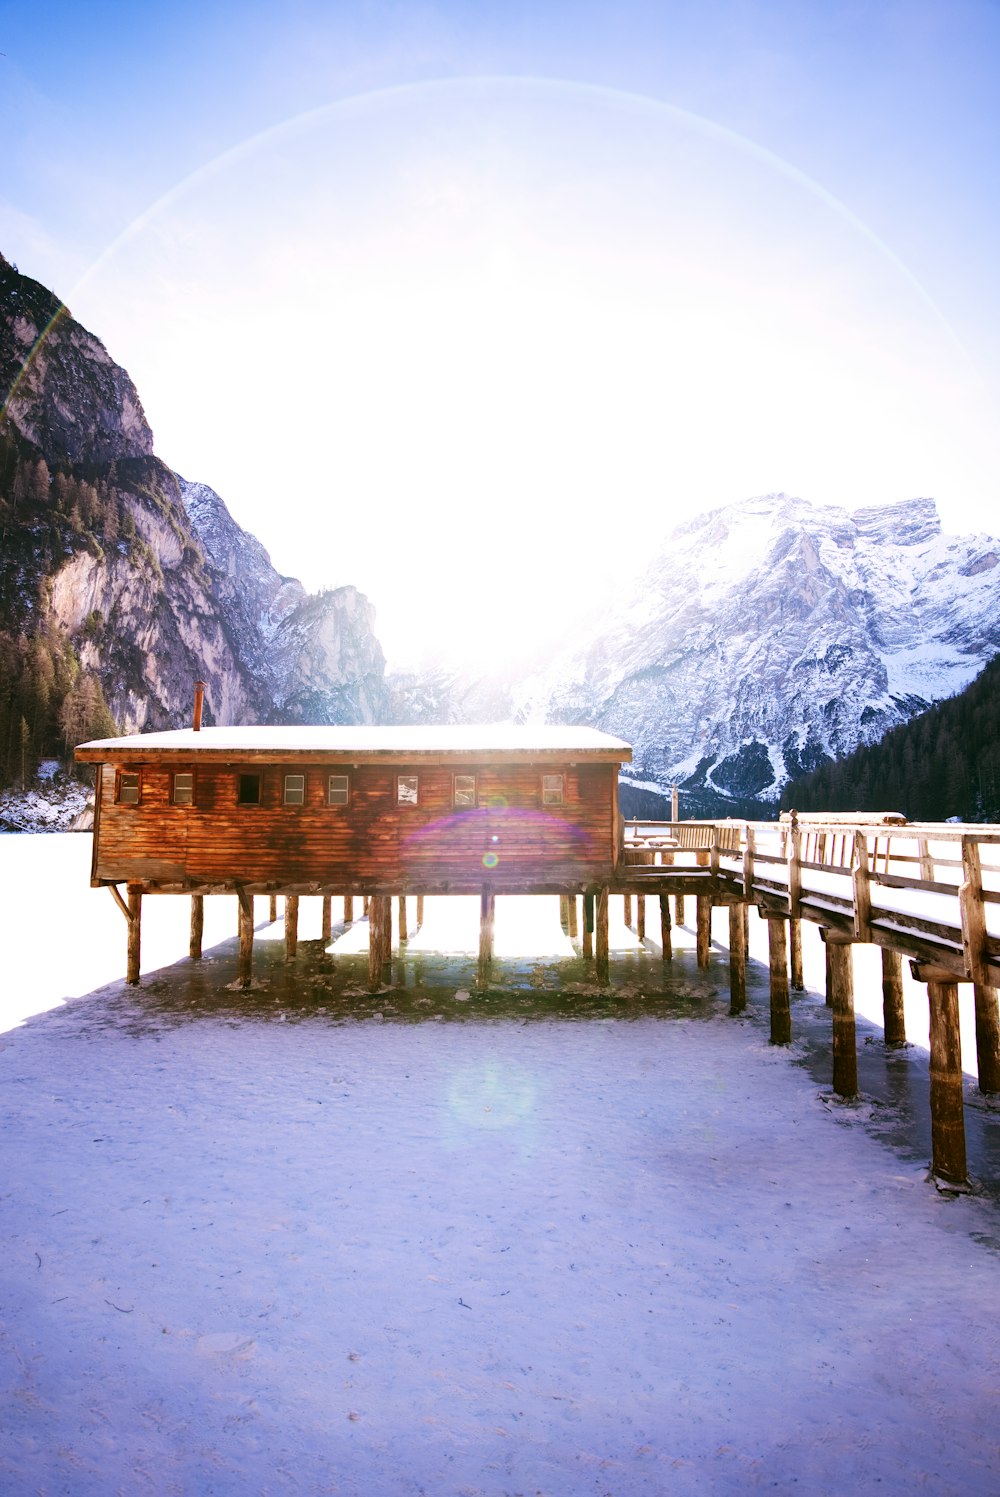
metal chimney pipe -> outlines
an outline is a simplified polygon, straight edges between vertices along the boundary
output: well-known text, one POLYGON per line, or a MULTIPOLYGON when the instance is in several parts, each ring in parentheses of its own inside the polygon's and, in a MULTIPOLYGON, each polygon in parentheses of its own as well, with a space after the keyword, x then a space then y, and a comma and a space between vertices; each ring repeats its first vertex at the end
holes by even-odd
POLYGON ((195 682, 194 689, 193 724, 193 731, 198 732, 201 728, 205 683, 200 680, 195 682))

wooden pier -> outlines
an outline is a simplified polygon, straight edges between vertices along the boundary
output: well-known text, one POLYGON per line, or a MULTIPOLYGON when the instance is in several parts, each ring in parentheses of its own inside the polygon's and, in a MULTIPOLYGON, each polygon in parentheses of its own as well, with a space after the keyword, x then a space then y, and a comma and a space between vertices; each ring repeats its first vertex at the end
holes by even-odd
POLYGON ((562 727, 202 728, 199 697, 191 729, 85 743, 75 756, 98 767, 92 884, 108 887, 128 923, 127 980, 139 981, 142 900, 150 894, 185 894, 191 897, 190 955, 200 957, 205 895, 237 895, 240 983, 252 983, 254 895, 268 895, 272 921, 283 895, 286 958, 296 959, 300 897, 322 899, 324 938, 331 936, 330 900, 341 896, 348 922, 358 896, 369 922, 369 986, 382 986, 392 954, 391 901, 398 899, 400 943, 408 939, 406 896, 416 896, 418 926, 425 894, 475 894, 480 902, 479 972, 486 983, 492 966, 496 898, 505 894, 560 894, 565 926, 603 984, 610 978, 609 899, 620 896, 641 940, 646 940, 646 900, 657 900, 660 956, 672 960, 672 923, 683 923, 685 900, 695 901, 696 962, 708 966, 713 907, 729 909, 730 1010, 739 1015, 746 1005, 747 912, 754 906, 768 925, 771 1042, 787 1044, 792 1036, 791 992, 802 989, 802 921, 819 926, 827 951, 827 1001, 832 1010, 835 1090, 845 1098, 857 1093, 852 948, 863 943, 881 948, 886 1044, 904 1042, 901 961, 928 987, 934 1172, 950 1182, 966 1179, 957 989, 973 984, 980 1089, 1000 1094, 1000 826, 907 825, 900 816, 790 817, 779 822, 623 821, 618 811, 617 770, 632 757, 628 744, 591 729, 562 727))

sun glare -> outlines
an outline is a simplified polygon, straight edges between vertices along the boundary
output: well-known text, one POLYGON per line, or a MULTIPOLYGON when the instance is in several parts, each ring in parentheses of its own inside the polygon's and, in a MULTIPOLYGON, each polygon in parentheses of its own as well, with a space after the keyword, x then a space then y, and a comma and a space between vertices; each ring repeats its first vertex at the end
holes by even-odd
POLYGON ((251 143, 173 192, 85 281, 71 303, 134 375, 165 461, 217 489, 237 519, 265 542, 278 566, 315 588, 352 582, 370 594, 391 665, 440 654, 496 661, 603 601, 674 525, 704 508, 777 488, 848 506, 933 493, 942 501, 985 495, 993 457, 980 433, 981 397, 959 350, 898 264, 825 196, 748 145, 676 111, 577 85, 480 80, 399 90, 322 111, 251 143))

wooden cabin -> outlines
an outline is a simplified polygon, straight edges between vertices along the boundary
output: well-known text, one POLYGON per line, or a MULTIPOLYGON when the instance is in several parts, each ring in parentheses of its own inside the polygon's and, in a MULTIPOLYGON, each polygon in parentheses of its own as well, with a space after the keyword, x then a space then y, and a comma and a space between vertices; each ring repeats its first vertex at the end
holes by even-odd
POLYGON ((581 726, 356 726, 191 728, 90 742, 76 748, 77 761, 97 766, 92 876, 94 886, 124 883, 143 892, 213 893, 365 894, 515 892, 592 893, 610 883, 619 862, 618 770, 632 755, 626 742, 581 726))

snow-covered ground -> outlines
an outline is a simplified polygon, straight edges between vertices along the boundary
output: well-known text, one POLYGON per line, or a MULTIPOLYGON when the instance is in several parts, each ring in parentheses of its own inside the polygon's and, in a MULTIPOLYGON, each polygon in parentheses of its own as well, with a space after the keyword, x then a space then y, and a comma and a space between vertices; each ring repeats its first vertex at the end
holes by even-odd
MULTIPOLYGON (((145 901, 143 984, 124 987, 125 924, 107 892, 88 890, 89 836, 0 838, 0 896, 9 934, 0 1055, 4 1147, 0 1205, 0 1490, 11 1494, 334 1493, 360 1497, 580 1497, 741 1492, 994 1494, 1000 1487, 996 1295, 1000 1274, 998 1118, 969 1094, 970 1159, 989 1186, 980 1197, 951 1197, 927 1182, 926 1057, 918 1048, 887 1054, 873 1028, 858 1036, 864 1100, 847 1107, 829 1096, 828 1014, 815 994, 793 1003, 794 1046, 768 1046, 764 925, 752 918, 751 1010, 731 1020, 724 948, 698 973, 689 928, 677 931, 673 964, 638 948, 612 900, 612 987, 602 992, 559 930, 556 901, 499 901, 495 981, 476 991, 477 901, 433 901, 390 990, 367 995, 364 923, 319 947, 319 900, 303 900, 300 955, 290 967, 261 900, 253 990, 235 989, 235 899, 206 900, 206 958, 188 962, 186 900, 145 901)), ((806 928, 807 977, 822 973, 822 953, 806 928)))

